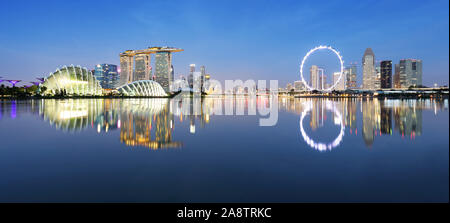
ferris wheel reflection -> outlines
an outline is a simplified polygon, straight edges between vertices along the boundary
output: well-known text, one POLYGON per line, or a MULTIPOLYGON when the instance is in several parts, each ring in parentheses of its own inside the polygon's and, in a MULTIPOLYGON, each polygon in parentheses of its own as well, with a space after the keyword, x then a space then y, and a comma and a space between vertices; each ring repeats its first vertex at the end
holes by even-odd
MULTIPOLYGON (((338 146, 342 142, 345 131, 345 126, 343 122, 342 115, 335 105, 332 101, 328 101, 322 102, 325 104, 324 108, 329 111, 333 112, 335 116, 335 121, 333 122, 337 125, 340 125, 340 130, 338 136, 332 141, 328 143, 316 141, 311 138, 306 132, 303 126, 304 119, 310 112, 311 116, 318 114, 312 114, 316 111, 313 111, 314 105, 312 101, 308 101, 303 103, 304 110, 301 114, 300 121, 299 120, 300 130, 301 134, 305 142, 312 148, 319 151, 330 151, 334 148, 338 146)), ((324 112, 322 106, 322 113, 324 112)))

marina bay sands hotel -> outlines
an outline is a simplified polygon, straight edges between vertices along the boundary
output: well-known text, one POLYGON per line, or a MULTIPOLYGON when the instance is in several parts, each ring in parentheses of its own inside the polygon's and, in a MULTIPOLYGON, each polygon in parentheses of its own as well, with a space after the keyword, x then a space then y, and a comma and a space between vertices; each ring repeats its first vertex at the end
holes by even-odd
POLYGON ((183 49, 168 47, 150 47, 142 50, 128 50, 120 54, 120 85, 123 85, 142 80, 153 80, 159 83, 167 93, 171 91, 170 87, 174 79, 174 72, 172 64, 172 52, 181 52, 183 49), (155 70, 152 77, 151 55, 155 53, 155 70))

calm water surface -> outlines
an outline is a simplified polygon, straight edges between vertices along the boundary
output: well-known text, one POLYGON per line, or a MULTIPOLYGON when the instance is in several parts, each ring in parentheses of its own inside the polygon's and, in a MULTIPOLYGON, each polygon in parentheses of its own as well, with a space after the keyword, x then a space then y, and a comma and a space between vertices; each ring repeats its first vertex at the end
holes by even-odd
POLYGON ((277 98, 277 123, 273 126, 259 126, 260 112, 256 109, 256 115, 248 115, 247 110, 273 105, 274 101, 264 97, 253 98, 243 97, 230 98, 209 97, 195 100, 169 99, 79 99, 19 101, 0 100, 0 202, 354 202, 449 202, 449 116, 447 100, 388 100, 346 99, 342 100, 277 98), (227 105, 234 110, 245 109, 245 115, 223 115, 227 105))

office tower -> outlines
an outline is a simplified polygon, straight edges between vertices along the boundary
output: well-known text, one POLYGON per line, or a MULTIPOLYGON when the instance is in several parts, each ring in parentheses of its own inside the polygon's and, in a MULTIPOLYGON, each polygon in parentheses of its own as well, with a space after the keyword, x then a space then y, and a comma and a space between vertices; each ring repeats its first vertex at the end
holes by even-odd
POLYGON ((367 48, 364 53, 362 60, 363 78, 363 89, 368 89, 370 90, 375 89, 374 83, 375 81, 375 74, 376 76, 375 69, 375 56, 371 48, 367 48))
POLYGON ((94 74, 95 78, 99 81, 102 88, 105 89, 114 89, 118 87, 119 83, 119 74, 117 69, 117 65, 109 64, 99 64, 95 66, 94 74))
POLYGON ((151 68, 150 64, 151 62, 151 58, 150 54, 139 54, 135 56, 135 68, 133 77, 133 81, 144 80, 150 80, 151 68))
POLYGON ((392 61, 390 60, 383 60, 385 61, 381 61, 380 65, 381 71, 381 78, 380 80, 381 84, 381 88, 392 88, 392 61))
POLYGON ((294 82, 294 87, 295 91, 301 91, 305 90, 305 86, 303 82, 300 80, 294 82))
POLYGON ((188 81, 190 88, 193 88, 193 84, 194 78, 195 66, 197 65, 193 64, 190 64, 190 70, 188 78, 188 81))
POLYGON ((318 69, 319 73, 319 90, 323 90, 327 88, 327 78, 324 73, 324 69, 320 68, 318 69))
POLYGON ((201 88, 203 93, 204 89, 204 85, 206 72, 205 66, 201 66, 200 69, 201 74, 199 75, 201 75, 200 78, 200 90, 201 88))
POLYGON ((319 69, 316 65, 312 65, 310 69, 310 86, 314 89, 319 89, 319 69))
POLYGON ((381 68, 378 64, 375 68, 375 73, 376 73, 374 81, 374 89, 380 89, 381 87, 381 68))
POLYGON ((155 81, 159 83, 163 88, 166 92, 173 90, 169 88, 171 88, 172 80, 171 81, 172 73, 172 56, 170 52, 166 52, 162 51, 163 52, 157 52, 155 55, 155 81))
POLYGON ((401 88, 400 79, 400 66, 399 64, 395 64, 395 67, 393 81, 394 88, 401 88))
POLYGON ((345 90, 345 79, 343 76, 339 81, 340 74, 342 73, 338 72, 334 72, 333 77, 333 85, 335 85, 335 90, 345 90))
MULTIPOLYGON (((126 54, 121 54, 120 57, 120 66, 121 70, 120 75, 120 85, 124 85, 132 82, 133 80, 133 73, 134 61, 133 56, 130 56, 126 54)), ((125 51, 128 52, 130 51, 125 51)))
POLYGON ((356 89, 357 87, 357 76, 356 71, 357 73, 356 66, 357 65, 352 65, 346 68, 345 67, 343 78, 345 77, 346 83, 346 89, 356 89))
POLYGON ((403 88, 407 88, 411 86, 418 86, 422 85, 422 62, 421 60, 411 59, 401 59, 399 65, 399 78, 400 86, 403 88))

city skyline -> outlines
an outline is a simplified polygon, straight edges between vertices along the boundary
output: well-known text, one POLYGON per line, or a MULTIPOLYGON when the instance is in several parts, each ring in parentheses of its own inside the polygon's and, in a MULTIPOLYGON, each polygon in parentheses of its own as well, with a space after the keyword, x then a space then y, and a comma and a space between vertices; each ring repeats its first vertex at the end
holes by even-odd
MULTIPOLYGON (((201 2, 177 3, 156 2, 124 5, 124 3, 104 4, 105 10, 110 7, 120 9, 125 14, 86 13, 96 7, 79 7, 88 2, 43 4, 45 8, 36 3, 23 4, 19 3, 11 3, 8 10, 1 13, 2 19, 10 22, 0 25, 7 35, 0 35, 1 43, 0 47, 4 53, 0 58, 3 69, 1 76, 6 79, 20 79, 26 82, 46 74, 63 65, 79 64, 92 70, 96 64, 120 64, 117 54, 128 49, 139 49, 154 45, 181 47, 186 50, 173 61, 175 76, 186 74, 188 65, 194 63, 205 64, 214 74, 214 79, 278 79, 281 86, 299 79, 299 64, 302 57, 313 46, 323 44, 332 45, 338 48, 342 53, 346 66, 350 66, 350 62, 357 62, 357 78, 358 88, 362 83, 362 69, 360 60, 366 48, 372 48, 378 60, 391 60, 396 63, 402 59, 415 58, 423 61, 423 85, 448 85, 448 9, 448 2, 442 1, 408 4, 385 2, 375 2, 365 3, 348 1, 341 3, 316 4, 291 2, 282 6, 274 2, 235 9, 235 2, 205 4, 201 2), (63 7, 69 7, 77 9, 68 12, 65 17, 49 21, 59 15, 52 10, 63 7), (159 8, 172 8, 172 13, 161 10, 150 16, 144 13, 146 7, 159 8), (351 15, 342 15, 334 22, 333 17, 343 9, 351 9, 356 13, 351 15), (90 31, 107 29, 110 33, 112 27, 118 27, 113 35, 90 31), (342 30, 342 25, 354 33, 350 35, 338 35, 342 30), (87 17, 76 20, 76 13, 83 13, 87 17), (237 11, 235 18, 229 19, 228 13, 237 11), (383 17, 375 9, 383 7, 383 17), (373 17, 364 16, 367 11, 373 12, 373 17), (131 27, 125 32, 121 32, 120 27, 131 27), (283 41, 273 41, 274 34, 283 41), (168 19, 163 23, 157 16, 168 19), (15 15, 14 11, 22 12, 15 15)), ((98 2, 91 5, 102 4, 98 2)))

